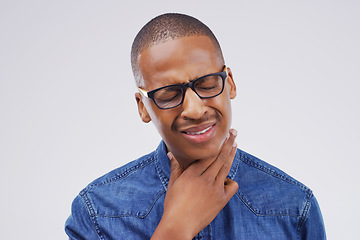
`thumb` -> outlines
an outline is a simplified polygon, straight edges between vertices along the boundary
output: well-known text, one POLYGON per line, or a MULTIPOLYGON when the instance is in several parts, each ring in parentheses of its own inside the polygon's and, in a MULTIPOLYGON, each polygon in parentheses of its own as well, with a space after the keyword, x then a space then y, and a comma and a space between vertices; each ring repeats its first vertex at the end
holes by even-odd
POLYGON ((177 161, 171 152, 170 151, 167 155, 170 160, 171 168, 171 172, 170 179, 168 185, 168 189, 171 188, 171 187, 181 174, 182 172, 179 162, 177 161))

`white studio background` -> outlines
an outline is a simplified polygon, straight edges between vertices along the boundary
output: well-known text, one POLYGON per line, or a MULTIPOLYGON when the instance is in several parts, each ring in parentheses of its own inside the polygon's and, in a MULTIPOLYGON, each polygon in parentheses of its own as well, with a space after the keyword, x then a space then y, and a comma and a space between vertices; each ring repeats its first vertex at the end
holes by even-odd
POLYGON ((90 0, 34 1, 0 0, 0 185, 1 239, 65 239, 64 223, 69 214, 72 200, 89 182, 111 170, 153 150, 161 140, 152 124, 141 123, 134 98, 135 87, 130 66, 130 49, 133 38, 143 25, 152 18, 164 12, 181 12, 196 16, 212 29, 222 45, 227 65, 231 67, 238 89, 238 96, 233 102, 233 127, 240 131, 237 141, 240 148, 280 168, 313 189, 322 209, 329 239, 357 239, 359 209, 358 204, 359 176, 359 110, 360 2, 355 0, 251 1, 239 0, 235 1, 98 1, 90 0))

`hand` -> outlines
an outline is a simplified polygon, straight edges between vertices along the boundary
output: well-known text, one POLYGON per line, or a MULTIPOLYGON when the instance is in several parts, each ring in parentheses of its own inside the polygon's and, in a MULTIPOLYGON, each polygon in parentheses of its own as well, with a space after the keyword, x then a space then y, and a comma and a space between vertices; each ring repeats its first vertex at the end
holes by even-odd
POLYGON ((193 163, 182 173, 179 163, 172 154, 168 153, 171 164, 171 174, 164 203, 164 212, 161 220, 152 238, 153 239, 191 239, 209 224, 224 207, 230 199, 236 192, 239 186, 235 181, 225 178, 229 172, 236 153, 236 147, 235 138, 237 134, 235 130, 230 130, 230 134, 228 138, 224 143, 219 154, 215 160, 209 160, 197 161, 193 163))

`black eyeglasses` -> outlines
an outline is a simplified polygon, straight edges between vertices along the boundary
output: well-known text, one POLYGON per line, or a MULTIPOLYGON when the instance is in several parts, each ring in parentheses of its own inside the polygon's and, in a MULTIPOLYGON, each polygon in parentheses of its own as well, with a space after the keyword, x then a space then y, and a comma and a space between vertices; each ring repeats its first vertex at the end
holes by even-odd
POLYGON ((219 95, 223 92, 226 76, 227 78, 226 66, 224 66, 223 71, 206 75, 196 79, 188 83, 184 84, 177 84, 164 86, 150 91, 148 91, 138 88, 140 92, 145 96, 149 97, 155 104, 159 109, 169 109, 174 108, 182 104, 184 99, 186 90, 190 87, 201 99, 213 98, 219 95))

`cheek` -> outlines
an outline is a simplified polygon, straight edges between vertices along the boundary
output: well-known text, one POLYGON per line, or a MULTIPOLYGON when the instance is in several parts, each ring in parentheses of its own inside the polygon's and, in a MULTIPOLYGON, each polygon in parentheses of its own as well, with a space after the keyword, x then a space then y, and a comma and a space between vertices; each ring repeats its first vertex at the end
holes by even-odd
POLYGON ((223 97, 222 109, 222 113, 226 119, 229 125, 231 125, 232 114, 231 103, 230 93, 229 92, 228 86, 227 84, 224 90, 224 93, 222 97, 223 97))
POLYGON ((169 117, 165 117, 165 115, 156 115, 153 122, 155 126, 160 133, 166 133, 170 131, 171 129, 171 122, 169 117))
POLYGON ((213 99, 213 108, 215 108, 224 119, 226 121, 230 123, 231 123, 231 102, 229 94, 226 90, 225 88, 223 93, 217 97, 213 99))
POLYGON ((163 110, 159 109, 155 106, 147 106, 149 110, 148 111, 148 112, 155 127, 163 139, 166 139, 168 134, 171 132, 171 128, 175 118, 174 113, 170 110, 163 110))
POLYGON ((232 116, 231 101, 227 93, 223 95, 221 95, 217 98, 213 99, 213 101, 211 105, 212 108, 216 111, 220 118, 219 130, 220 130, 219 134, 225 138, 226 138, 227 134, 231 127, 232 120, 232 116))

